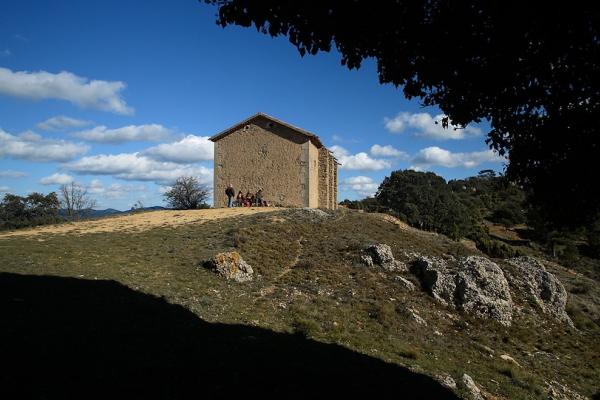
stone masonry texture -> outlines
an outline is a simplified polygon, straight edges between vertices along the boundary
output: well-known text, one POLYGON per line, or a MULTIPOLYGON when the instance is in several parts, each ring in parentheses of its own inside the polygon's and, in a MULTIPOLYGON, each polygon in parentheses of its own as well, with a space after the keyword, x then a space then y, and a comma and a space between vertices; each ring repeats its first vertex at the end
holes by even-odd
POLYGON ((258 115, 227 134, 214 139, 214 207, 224 207, 228 204, 225 192, 228 183, 232 184, 237 194, 240 190, 245 194, 249 191, 253 193, 263 188, 263 198, 273 205, 291 207, 336 208, 337 202, 337 164, 330 152, 317 141, 313 142, 310 137, 284 125, 278 123, 263 115, 258 115))

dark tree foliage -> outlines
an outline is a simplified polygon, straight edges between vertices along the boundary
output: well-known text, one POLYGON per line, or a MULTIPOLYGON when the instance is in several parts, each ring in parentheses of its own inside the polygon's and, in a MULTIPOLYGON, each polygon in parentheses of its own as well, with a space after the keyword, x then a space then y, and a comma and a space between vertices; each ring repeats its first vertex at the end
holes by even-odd
POLYGON ((498 176, 490 170, 485 170, 479 172, 478 176, 457 180, 452 180, 447 183, 451 188, 460 198, 462 203, 469 209, 478 209, 482 216, 487 220, 507 226, 507 227, 525 223, 527 209, 525 192, 517 185, 510 181, 504 176, 498 176))
POLYGON ((463 237, 474 237, 481 229, 481 217, 476 209, 469 209, 462 204, 458 195, 454 193, 443 178, 430 172, 426 173, 409 170, 391 172, 390 177, 386 177, 380 186, 376 195, 378 204, 407 222, 411 225, 423 229, 437 231, 456 239, 463 237))
MULTIPOLYGON (((254 25, 260 32, 274 36, 285 35, 302 55, 330 51, 334 45, 341 54, 341 62, 349 68, 359 68, 365 58, 374 58, 377 62, 380 82, 402 86, 406 98, 419 98, 424 106, 436 105, 446 114, 452 124, 462 125, 487 119, 491 125, 487 144, 509 158, 507 176, 532 190, 531 198, 555 224, 565 226, 578 225, 600 210, 600 179, 589 179, 586 172, 595 170, 599 151, 600 79, 600 58, 599 13, 595 1, 574 2, 443 0, 411 1, 326 0, 316 1, 266 0, 204 0, 219 7, 217 23, 223 26, 233 24, 249 27, 254 25)), ((441 123, 448 126, 448 118, 441 123)))
POLYGON ((53 192, 46 195, 34 192, 25 197, 20 196, 7 193, 0 203, 0 230, 5 229, 12 229, 39 225, 58 222, 63 219, 58 216, 60 204, 57 194, 53 192))
POLYGON ((361 210, 369 212, 374 212, 385 211, 387 210, 380 206, 376 198, 372 197, 368 197, 361 200, 352 200, 346 199, 340 202, 339 204, 348 208, 351 209, 361 210))
POLYGON ((165 200, 169 206, 175 209, 190 209, 209 208, 206 203, 209 193, 208 189, 199 183, 195 177, 185 177, 185 176, 177 179, 169 191, 164 193, 165 200))

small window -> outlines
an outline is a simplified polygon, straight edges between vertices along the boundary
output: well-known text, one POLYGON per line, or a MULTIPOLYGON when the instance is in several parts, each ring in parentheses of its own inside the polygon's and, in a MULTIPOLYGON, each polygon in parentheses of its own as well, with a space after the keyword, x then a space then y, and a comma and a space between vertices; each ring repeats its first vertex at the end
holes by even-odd
POLYGON ((267 125, 268 128, 271 128, 275 125, 271 122, 268 122, 267 125))

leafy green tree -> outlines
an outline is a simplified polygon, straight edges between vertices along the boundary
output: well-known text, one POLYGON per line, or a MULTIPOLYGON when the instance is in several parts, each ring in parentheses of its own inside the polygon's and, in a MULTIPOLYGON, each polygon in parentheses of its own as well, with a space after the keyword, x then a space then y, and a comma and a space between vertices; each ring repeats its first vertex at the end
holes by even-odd
POLYGON ((591 179, 580 171, 594 171, 600 147, 598 120, 600 113, 600 19, 595 2, 555 3, 536 1, 421 0, 378 1, 360 0, 349 1, 203 0, 218 7, 217 23, 224 27, 231 24, 247 27, 255 26, 258 31, 273 36, 286 36, 302 55, 330 51, 334 46, 341 55, 341 63, 351 69, 360 67, 364 59, 375 58, 380 82, 402 86, 406 98, 419 98, 424 106, 438 106, 446 115, 441 126, 459 125, 488 120, 492 129, 488 133, 488 144, 509 159, 507 176, 532 191, 531 201, 542 209, 547 218, 558 226, 578 226, 600 211, 600 179, 591 179))
POLYGON ((473 235, 480 230, 481 218, 476 209, 470 210, 461 203, 459 198, 443 178, 431 172, 426 173, 409 170, 393 171, 390 176, 385 178, 379 188, 376 197, 380 206, 385 208, 392 214, 396 215, 411 225, 421 229, 437 231, 456 239, 473 235))
POLYGON ((20 196, 7 193, 0 203, 0 229, 11 229, 38 225, 57 222, 61 220, 58 214, 60 206, 56 193, 53 192, 46 195, 39 193, 32 193, 25 197, 20 196))

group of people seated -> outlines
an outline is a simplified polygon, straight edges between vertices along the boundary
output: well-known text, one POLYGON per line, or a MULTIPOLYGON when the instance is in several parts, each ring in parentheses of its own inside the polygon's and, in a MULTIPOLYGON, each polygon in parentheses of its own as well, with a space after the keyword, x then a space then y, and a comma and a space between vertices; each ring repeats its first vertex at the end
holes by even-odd
POLYGON ((236 199, 235 205, 239 207, 243 207, 260 206, 268 207, 269 205, 267 201, 263 199, 262 190, 263 189, 259 189, 255 194, 251 194, 249 190, 245 195, 240 190, 238 193, 236 199))

